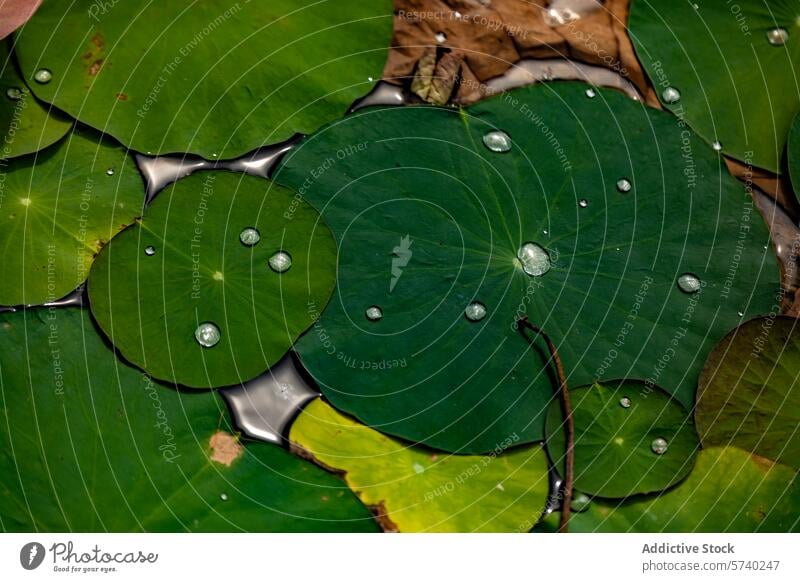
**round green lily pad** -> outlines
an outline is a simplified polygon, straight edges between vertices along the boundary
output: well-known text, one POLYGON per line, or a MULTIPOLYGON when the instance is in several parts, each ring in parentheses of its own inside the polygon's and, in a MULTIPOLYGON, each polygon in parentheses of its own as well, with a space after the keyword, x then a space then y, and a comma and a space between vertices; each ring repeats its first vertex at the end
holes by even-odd
POLYGON ((91 309, 98 323, 124 357, 154 377, 194 388, 232 386, 253 378, 278 361, 313 320, 314 313, 326 304, 333 288, 336 264, 334 239, 313 208, 289 191, 259 177, 224 172, 205 172, 183 178, 158 195, 141 220, 120 234, 100 253, 90 275, 88 287, 91 309))
MULTIPOLYGON (((695 432, 690 413, 671 397, 657 388, 651 388, 639 380, 597 384, 570 390, 574 427, 574 487, 585 493, 613 498, 618 498, 664 490, 681 480, 691 471, 699 442, 695 432)), ((562 409, 559 402, 554 402, 550 408, 547 421, 547 448, 553 462, 563 467, 566 451, 562 409)))
POLYGON ((305 0, 272 0, 268 2, 236 2, 208 0, 188 6, 180 2, 118 3, 107 9, 95 0, 79 0, 69 4, 46 2, 17 35, 19 60, 26 79, 38 97, 112 136, 136 151, 152 153, 192 152, 208 159, 236 157, 263 145, 283 141, 297 132, 309 132, 344 114, 354 100, 368 92, 381 75, 391 37, 392 1, 348 2, 305 0), (48 70, 52 79, 44 84, 34 80, 39 71, 48 70))
POLYGON ((56 142, 68 132, 72 124, 71 120, 56 110, 44 106, 33 97, 19 73, 9 48, 8 42, 4 41, 0 43, 0 131, 3 137, 0 143, 0 161, 38 151, 56 142))
POLYGON ((800 107, 800 93, 797 80, 800 73, 800 3, 793 1, 740 0, 734 4, 723 2, 675 2, 671 0, 635 0, 631 4, 628 26, 635 50, 664 106, 683 119, 709 143, 718 142, 723 152, 744 162, 778 172, 791 122, 800 107))
POLYGON ((11 160, 0 169, 0 305, 39 304, 61 298, 84 282, 96 254, 113 236, 141 214, 144 200, 144 184, 133 160, 122 147, 105 138, 100 138, 91 130, 76 130, 63 140, 36 154, 11 160))
POLYGON ((183 393, 153 382, 140 372, 118 360, 95 329, 87 311, 68 308, 0 314, 0 420, 4 429, 0 433, 0 517, 3 531, 71 532, 294 531, 376 531, 372 516, 340 480, 277 447, 261 443, 243 443, 232 433, 223 401, 216 394, 183 393))
POLYGON ((500 444, 489 456, 466 456, 438 454, 423 447, 406 444, 367 427, 337 412, 320 398, 304 409, 291 428, 290 441, 305 454, 325 466, 341 472, 349 486, 364 503, 374 508, 384 528, 404 532, 506 532, 527 531, 543 514, 549 491, 547 459, 541 446, 537 445, 507 449, 517 443, 512 439, 500 444))
POLYGON ((800 369, 800 323, 796 318, 779 316, 755 319, 747 322, 726 336, 710 355, 700 376, 695 418, 703 445, 733 445, 800 470, 800 381, 797 376, 800 369))
MULTIPOLYGON (((662 494, 633 497, 624 501, 593 499, 583 511, 572 513, 569 520, 569 531, 575 533, 601 532, 614 533, 634 532, 715 533, 798 532, 800 527, 800 485, 793 469, 780 465, 733 447, 713 447, 699 451, 694 470, 681 484, 662 494)), ((554 512, 536 526, 536 531, 554 531, 558 528, 559 514, 554 512)))
POLYGON ((543 439, 546 410, 554 395, 554 368, 544 341, 514 329, 523 315, 553 338, 571 385, 581 386, 599 379, 634 377, 664 388, 688 409, 693 405, 698 374, 709 350, 747 314, 769 312, 781 280, 767 228, 742 185, 729 175, 716 152, 670 116, 610 90, 591 91, 582 83, 552 83, 516 90, 462 110, 428 107, 367 110, 348 117, 307 138, 285 158, 274 179, 297 190, 319 210, 339 241, 337 290, 320 320, 297 344, 298 353, 332 404, 380 431, 461 454, 487 452, 514 433, 525 443, 543 439))

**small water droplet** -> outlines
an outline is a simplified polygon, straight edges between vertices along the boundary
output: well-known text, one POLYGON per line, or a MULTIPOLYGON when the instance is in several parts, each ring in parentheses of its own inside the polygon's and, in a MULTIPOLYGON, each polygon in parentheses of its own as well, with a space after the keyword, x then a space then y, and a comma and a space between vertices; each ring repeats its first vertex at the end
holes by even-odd
POLYGON ((470 321, 476 322, 481 320, 485 317, 487 312, 486 307, 482 303, 478 302, 471 302, 465 309, 465 314, 466 318, 470 321))
POLYGON ((632 185, 630 181, 626 178, 622 178, 617 181, 616 186, 617 190, 621 193, 627 193, 631 191, 632 185))
POLYGON ((18 87, 9 87, 6 92, 7 97, 12 100, 18 100, 22 98, 23 94, 22 90, 18 87))
POLYGON ((52 79, 52 74, 50 70, 45 68, 43 68, 36 71, 34 75, 34 80, 41 84, 45 84, 49 83, 52 79))
POLYGON ((494 152, 508 152, 511 148, 511 139, 505 132, 498 130, 494 130, 485 134, 482 139, 485 146, 490 150, 494 152))
POLYGON ((462 18, 462 14, 458 11, 456 11, 454 12, 454 16, 457 20, 458 19, 462 18))
POLYGON ((620 406, 624 408, 630 408, 631 404, 631 402, 630 398, 626 397, 622 397, 619 401, 620 406))
POLYGON ((447 38, 446 34, 442 33, 443 32, 440 32, 436 33, 435 38, 436 42, 440 44, 446 42, 447 38))
POLYGON ((269 258, 269 265, 272 270, 278 273, 283 273, 289 270, 292 264, 291 256, 286 251, 278 251, 269 258))
POLYGON ((416 474, 420 474, 424 472, 425 470, 424 466, 418 463, 413 463, 413 468, 416 474))
POLYGON ((581 493, 576 493, 574 496, 570 505, 571 510, 577 512, 581 512, 585 511, 589 507, 591 503, 591 499, 585 494, 581 493))
POLYGON ((596 95, 596 91, 592 88, 590 88, 585 91, 585 95, 590 99, 595 97, 596 95))
POLYGON ((588 201, 585 199, 581 199, 578 204, 581 208, 584 208, 588 207, 588 201))
POLYGON ((651 446, 651 450, 655 453, 659 455, 663 454, 667 451, 668 447, 668 443, 664 438, 658 437, 652 441, 651 446))
POLYGON ((701 286, 701 282, 699 278, 695 275, 691 273, 685 273, 680 275, 677 281, 679 288, 683 291, 687 293, 694 293, 699 290, 701 286))
POLYGON ((154 246, 150 245, 149 245, 145 247, 144 251, 147 256, 152 256, 156 254, 156 250, 154 246))
POLYGON ((106 171, 106 174, 109 176, 113 176, 115 172, 116 171, 112 168, 108 168, 106 171))
POLYGON ((716 141, 716 139, 712 144, 712 148, 716 151, 720 151, 724 148, 723 147, 720 141, 716 141))
POLYGON ((195 339, 202 347, 209 348, 213 347, 219 343, 221 337, 219 328, 214 324, 210 322, 205 322, 200 324, 195 331, 195 339))
POLYGON ((531 276, 541 276, 551 269, 551 263, 549 254, 544 248, 537 244, 532 242, 526 242, 518 249, 517 257, 521 263, 524 272, 531 276))
POLYGON ((252 227, 245 227, 241 232, 239 237, 242 244, 246 246, 251 247, 257 244, 260 240, 260 234, 258 230, 252 227))
POLYGON ((374 80, 375 79, 371 76, 368 76, 368 82, 373 82, 374 80))
POLYGON ((220 499, 223 501, 228 501, 229 498, 227 494, 225 493, 221 493, 220 495, 220 499))
POLYGON ((743 317, 744 316, 744 312, 742 311, 738 311, 737 314, 739 317, 743 317))
POLYGON ((662 93, 662 97, 663 101, 669 104, 675 103, 679 101, 681 97, 680 92, 676 88, 672 87, 667 87, 662 93))
POLYGON ((365 314, 368 320, 373 321, 379 321, 382 317, 382 311, 380 307, 376 306, 371 306, 365 310, 365 314))
POLYGON ((789 38, 789 33, 785 28, 779 27, 771 29, 767 32, 767 38, 769 43, 774 46, 783 46, 789 38))

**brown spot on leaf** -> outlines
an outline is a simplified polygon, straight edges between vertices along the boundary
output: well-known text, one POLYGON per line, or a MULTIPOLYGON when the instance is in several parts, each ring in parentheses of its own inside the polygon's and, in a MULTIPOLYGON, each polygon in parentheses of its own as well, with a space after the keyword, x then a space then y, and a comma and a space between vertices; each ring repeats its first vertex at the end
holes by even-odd
POLYGON ((103 59, 96 59, 90 66, 87 73, 91 76, 96 76, 102 67, 103 59))
POLYGON ((105 43, 103 37, 100 33, 96 33, 91 39, 92 44, 98 48, 101 49, 103 48, 105 43))
POLYGON ((376 504, 378 505, 368 506, 374 515, 377 522, 384 532, 389 533, 395 533, 399 532, 399 527, 390 518, 386 509, 384 500, 376 504))
POLYGON ((123 93, 117 93, 116 96, 117 99, 121 101, 126 101, 129 99, 128 98, 127 94, 123 93))
POLYGON ((209 445, 211 450, 210 459, 215 462, 229 466, 243 454, 243 447, 235 436, 223 431, 217 431, 210 437, 209 445))
POLYGON ((755 454, 751 454, 751 458, 756 466, 757 467, 766 473, 767 473, 777 464, 773 461, 764 457, 755 454))

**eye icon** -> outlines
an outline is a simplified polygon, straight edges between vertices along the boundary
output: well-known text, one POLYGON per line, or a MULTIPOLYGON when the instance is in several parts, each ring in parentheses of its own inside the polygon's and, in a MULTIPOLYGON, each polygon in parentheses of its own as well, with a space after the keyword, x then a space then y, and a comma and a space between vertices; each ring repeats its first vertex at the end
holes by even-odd
POLYGON ((37 542, 30 542, 23 546, 20 552, 20 562, 23 568, 27 570, 33 570, 40 566, 45 557, 45 549, 43 545, 37 542))

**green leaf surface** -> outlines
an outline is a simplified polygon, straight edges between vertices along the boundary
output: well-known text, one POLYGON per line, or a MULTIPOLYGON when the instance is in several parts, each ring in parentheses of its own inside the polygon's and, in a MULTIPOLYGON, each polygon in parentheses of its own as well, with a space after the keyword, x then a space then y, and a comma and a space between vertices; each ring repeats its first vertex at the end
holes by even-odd
POLYGON ((38 151, 56 142, 68 132, 72 124, 71 120, 59 112, 43 105, 36 101, 22 79, 10 51, 8 42, 0 42, 0 129, 3 137, 0 149, 0 161, 38 151))
POLYGON ((382 434, 339 413, 320 398, 305 408, 291 428, 290 441, 316 461, 343 474, 348 485, 365 504, 375 508, 385 528, 405 532, 510 532, 527 531, 543 512, 549 491, 547 459, 541 446, 537 445, 506 449, 517 441, 511 438, 497 447, 489 456, 466 456, 437 454, 426 448, 407 444, 382 434))
MULTIPOLYGON (((617 502, 608 500, 594 499, 584 511, 572 514, 569 521, 569 531, 575 533, 604 532, 629 532, 720 533, 793 532, 800 531, 800 489, 795 472, 788 467, 776 464, 733 447, 714 447, 700 451, 693 471, 685 481, 667 492, 658 495, 640 496, 617 502)), ((536 531, 556 531, 560 513, 554 512, 536 526, 536 531)))
POLYGON ((721 141, 723 152, 739 160, 780 173, 780 163, 792 119, 800 108, 800 3, 796 0, 740 0, 734 4, 727 2, 699 2, 664 0, 633 0, 628 25, 636 53, 665 107, 683 119, 708 142, 721 141), (788 35, 785 44, 770 44, 768 33, 775 29, 784 29, 788 35), (670 86, 680 93, 679 101, 671 102, 662 94, 670 86))
POLYGON ((285 140, 297 132, 309 132, 344 114, 353 100, 367 93, 381 75, 391 35, 392 7, 390 0, 352 1, 273 0, 262 2, 211 0, 189 4, 171 1, 141 3, 121 1, 110 6, 91 0, 78 0, 69 4, 46 1, 18 35, 18 50, 22 71, 37 96, 88 124, 110 134, 132 149, 149 153, 191 152, 209 159, 234 158, 260 146, 285 140), (47 84, 33 80, 40 69, 50 70, 53 79, 47 84))
POLYGON ((340 480, 272 445, 239 442, 231 433, 224 404, 215 394, 183 393, 152 382, 147 376, 118 360, 96 331, 87 311, 75 309, 40 309, 0 315, 0 530, 37 532, 308 531, 376 531, 372 517, 340 480))
POLYGON ((553 367, 543 341, 532 337, 533 347, 514 327, 524 314, 554 340, 571 385, 584 385, 603 378, 639 378, 663 387, 687 408, 693 406, 698 372, 712 347, 747 314, 768 312, 778 289, 779 271, 766 226, 743 187, 723 167, 719 155, 668 114, 649 109, 617 92, 600 90, 590 99, 581 83, 550 83, 517 90, 462 110, 428 107, 365 110, 329 126, 305 140, 285 158, 275 180, 296 189, 319 210, 339 242, 337 290, 320 320, 297 344, 303 361, 333 405, 380 431, 461 454, 486 452, 515 432, 524 443, 543 439, 546 408, 553 396, 553 367), (549 254, 550 269, 540 276, 528 276, 516 256, 525 242, 536 243, 549 254), (484 146, 483 137, 496 128, 510 135, 511 151, 497 153, 484 146), (702 281, 696 293, 682 292, 676 281, 685 273, 695 273, 702 281), (480 322, 467 319, 464 309, 479 301, 488 312, 480 322), (383 310, 379 321, 366 317, 372 305, 383 310), (633 186, 621 193, 616 183, 624 177, 633 186))
MULTIPOLYGON (((583 492, 604 497, 618 498, 664 490, 682 479, 690 472, 699 443, 689 413, 679 403, 657 388, 652 388, 639 381, 600 384, 570 390, 575 435, 574 446, 574 487, 583 492), (660 450, 657 439, 666 440, 666 450, 661 453, 655 452, 660 450)), ((561 406, 558 401, 550 405, 546 427, 548 453, 558 466, 563 467, 566 447, 561 406)))
POLYGON ((711 353, 700 376, 695 418, 703 445, 733 445, 800 470, 800 337, 797 318, 779 316, 751 320, 730 333, 711 353))
POLYGON ((237 384, 253 378, 278 361, 313 320, 308 304, 325 305, 332 291, 335 273, 335 248, 332 236, 313 208, 287 190, 259 177, 225 172, 205 172, 185 177, 161 192, 138 223, 124 231, 102 250, 90 274, 89 293, 92 311, 98 323, 124 357, 156 378, 195 388, 217 387, 237 384), (217 345, 203 347, 195 337, 199 326, 210 323, 220 331, 217 345), (269 259, 279 252, 287 252, 293 262, 287 271, 279 273, 270 268, 269 259), (257 229, 260 240, 250 247, 239 239, 246 228, 257 229))
POLYGON ((39 304, 61 298, 84 282, 97 252, 117 233, 141 214, 144 198, 143 182, 133 160, 122 147, 90 130, 76 130, 63 140, 36 154, 13 159, 0 169, 0 305, 39 304))
POLYGON ((800 191, 800 113, 793 120, 787 142, 786 159, 790 178, 793 189, 796 193, 800 191))

